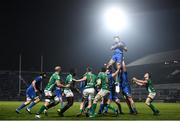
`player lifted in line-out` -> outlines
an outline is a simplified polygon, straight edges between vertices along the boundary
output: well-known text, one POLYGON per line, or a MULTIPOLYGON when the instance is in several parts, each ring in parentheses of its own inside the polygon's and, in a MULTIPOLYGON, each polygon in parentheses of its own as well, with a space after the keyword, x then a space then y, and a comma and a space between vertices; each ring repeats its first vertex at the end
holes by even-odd
POLYGON ((130 84, 128 80, 127 71, 126 66, 124 61, 122 61, 122 66, 121 70, 120 79, 121 80, 120 83, 120 88, 123 95, 129 108, 130 112, 130 114, 136 114, 138 113, 136 109, 134 101, 132 97, 130 84))
POLYGON ((34 79, 31 84, 26 90, 26 102, 24 102, 21 106, 16 109, 16 113, 20 113, 20 110, 27 106, 29 104, 30 104, 29 107, 26 108, 26 112, 27 110, 30 114, 31 112, 32 107, 36 105, 40 100, 40 99, 39 95, 40 96, 42 92, 40 89, 40 85, 44 77, 45 79, 46 75, 45 73, 42 73, 34 79))
MULTIPOLYGON (((109 83, 108 79, 107 70, 105 67, 102 67, 101 70, 98 75, 97 86, 101 86, 101 89, 100 90, 95 97, 94 102, 93 100, 92 111, 90 114, 90 117, 95 117, 96 115, 96 113, 95 112, 98 101, 103 98, 106 99, 108 97, 109 97, 110 92, 109 89, 109 83)), ((111 102, 110 99, 108 99, 107 104, 108 109, 114 110, 113 111, 117 116, 118 114, 118 110, 111 106, 110 103, 111 102)), ((118 69, 117 71, 119 71, 118 69)), ((104 103, 105 105, 105 102, 104 103)))
MULTIPOLYGON (((114 52, 113 53, 112 57, 109 62, 108 61, 107 68, 108 68, 113 65, 115 64, 117 69, 121 70, 120 69, 122 64, 121 64, 123 60, 123 52, 126 51, 127 51, 127 47, 125 43, 121 40, 119 36, 116 36, 112 39, 114 39, 114 42, 110 49, 114 52)), ((118 74, 116 77, 116 80, 118 80, 118 74)))
POLYGON ((64 82, 66 86, 64 89, 64 93, 67 100, 67 103, 62 109, 58 110, 58 112, 59 116, 64 117, 64 112, 66 111, 73 105, 74 101, 74 95, 72 91, 74 88, 73 80, 76 75, 75 69, 71 69, 69 73, 66 78, 65 82, 64 82))
MULTIPOLYGON (((117 105, 119 110, 120 115, 121 114, 123 114, 120 103, 120 99, 118 98, 118 94, 115 89, 116 85, 115 77, 116 77, 119 72, 117 69, 117 71, 113 73, 113 70, 111 65, 107 70, 109 84, 109 88, 110 94, 108 98, 110 100, 110 104, 113 100, 117 105)), ((103 112, 104 108, 105 108, 105 112, 106 114, 108 110, 107 106, 108 105, 103 103, 107 101, 102 101, 100 105, 99 113, 98 114, 104 113, 103 112)), ((103 99, 106 100, 108 99, 103 99)))
POLYGON ((138 85, 143 86, 145 86, 147 91, 149 92, 147 93, 149 93, 147 98, 145 102, 146 105, 150 107, 154 114, 154 115, 158 115, 159 114, 159 110, 154 107, 154 105, 152 105, 152 101, 153 101, 156 95, 156 92, 152 84, 151 75, 149 73, 145 73, 144 75, 144 79, 142 80, 136 79, 135 77, 131 80, 138 85))
POLYGON ((88 67, 87 66, 86 72, 83 77, 84 78, 82 78, 78 80, 73 80, 77 82, 86 81, 86 86, 84 88, 83 92, 83 96, 82 101, 80 105, 80 113, 76 115, 78 116, 78 117, 82 115, 83 114, 83 110, 85 105, 86 100, 88 100, 88 105, 85 109, 86 116, 88 117, 88 114, 90 109, 92 105, 92 101, 94 100, 95 91, 96 79, 96 75, 92 73, 92 68, 88 67))
POLYGON ((55 73, 53 73, 49 80, 48 84, 46 86, 44 91, 45 95, 45 102, 43 106, 41 106, 40 110, 36 113, 35 118, 41 118, 40 114, 45 110, 47 110, 49 106, 52 107, 54 105, 58 105, 56 104, 60 101, 57 99, 55 99, 54 92, 53 92, 56 86, 61 88, 62 87, 67 87, 63 85, 63 83, 62 85, 60 81, 60 77, 59 75, 61 71, 61 67, 60 66, 56 66, 55 69, 55 73))

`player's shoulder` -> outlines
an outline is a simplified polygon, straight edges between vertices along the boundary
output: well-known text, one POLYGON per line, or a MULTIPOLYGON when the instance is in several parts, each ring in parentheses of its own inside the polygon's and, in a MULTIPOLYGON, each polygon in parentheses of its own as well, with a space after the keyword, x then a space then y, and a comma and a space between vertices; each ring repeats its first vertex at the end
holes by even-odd
POLYGON ((42 76, 39 76, 35 77, 35 80, 41 80, 42 78, 42 76))

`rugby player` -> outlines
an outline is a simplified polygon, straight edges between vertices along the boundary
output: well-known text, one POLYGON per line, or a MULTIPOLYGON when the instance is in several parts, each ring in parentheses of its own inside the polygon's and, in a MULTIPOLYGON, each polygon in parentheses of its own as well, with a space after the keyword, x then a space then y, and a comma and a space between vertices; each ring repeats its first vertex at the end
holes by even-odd
POLYGON ((26 100, 21 106, 16 109, 16 113, 20 113, 20 110, 27 106, 28 105, 30 106, 26 108, 26 112, 27 110, 30 114, 31 112, 32 107, 36 105, 40 100, 40 95, 42 92, 40 89, 40 85, 42 81, 46 76, 46 74, 44 73, 42 73, 34 79, 31 84, 26 90, 26 100))
POLYGON ((95 91, 96 79, 96 75, 92 73, 92 68, 88 67, 86 70, 86 72, 82 79, 77 80, 73 80, 77 82, 86 81, 86 86, 84 88, 83 93, 83 97, 82 101, 80 105, 80 112, 81 113, 77 114, 78 117, 82 115, 86 100, 88 100, 88 105, 85 109, 86 116, 88 117, 88 114, 90 109, 92 105, 92 101, 94 100, 95 91))
POLYGON ((132 80, 134 81, 132 82, 134 82, 138 85, 147 87, 146 88, 146 89, 148 92, 149 93, 145 102, 146 105, 150 107, 150 108, 153 112, 154 115, 158 115, 159 114, 159 110, 155 108, 155 107, 152 103, 156 95, 156 92, 154 88, 152 83, 151 76, 149 73, 145 73, 144 75, 144 79, 142 80, 140 80, 134 77, 132 80))
POLYGON ((53 92, 56 86, 61 87, 59 88, 63 87, 67 87, 65 86, 62 84, 61 85, 60 79, 60 75, 59 75, 61 71, 61 67, 60 66, 56 66, 55 69, 55 71, 50 78, 48 84, 47 83, 46 87, 44 91, 46 100, 45 98, 45 102, 43 106, 41 106, 40 110, 36 113, 35 118, 41 118, 40 114, 45 110, 47 110, 49 105, 51 108, 54 104, 55 106, 59 100, 57 99, 59 98, 55 98, 54 93, 55 92, 53 92))
MULTIPOLYGON (((110 93, 109 88, 109 82, 106 68, 104 67, 102 67, 101 70, 98 75, 97 86, 101 86, 101 89, 100 90, 95 97, 94 102, 93 100, 92 111, 90 114, 90 117, 95 117, 96 113, 95 112, 97 104, 98 101, 103 98, 107 98, 108 97, 110 93)), ((107 105, 108 109, 114 110, 113 111, 117 116, 118 114, 118 110, 111 106, 110 103, 111 102, 108 98, 107 105)), ((119 71, 118 69, 117 71, 119 71)))

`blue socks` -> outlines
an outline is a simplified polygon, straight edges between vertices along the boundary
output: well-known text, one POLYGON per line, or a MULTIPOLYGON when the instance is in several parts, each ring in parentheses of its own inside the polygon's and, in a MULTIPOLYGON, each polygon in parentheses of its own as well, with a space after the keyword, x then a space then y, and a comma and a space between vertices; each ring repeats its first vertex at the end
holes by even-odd
POLYGON ((25 107, 26 105, 24 103, 19 107, 16 109, 19 111, 25 107))
POLYGON ((31 110, 34 105, 35 107, 36 103, 33 101, 28 108, 29 109, 31 110))

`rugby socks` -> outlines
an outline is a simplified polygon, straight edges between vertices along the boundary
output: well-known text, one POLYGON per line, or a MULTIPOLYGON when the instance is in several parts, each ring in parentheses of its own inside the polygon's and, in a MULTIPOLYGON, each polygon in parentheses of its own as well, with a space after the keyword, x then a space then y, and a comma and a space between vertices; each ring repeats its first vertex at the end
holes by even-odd
POLYGON ((64 106, 64 102, 62 100, 61 103, 60 109, 62 109, 64 106))
POLYGON ((62 114, 72 106, 74 101, 73 97, 67 97, 67 104, 63 107, 65 108, 61 109, 60 113, 58 114, 62 114))
POLYGON ((25 107, 26 106, 28 106, 23 103, 23 104, 15 110, 19 111, 25 107))
POLYGON ((120 113, 122 113, 122 111, 121 104, 116 102, 117 105, 120 113))
POLYGON ((97 104, 93 104, 92 107, 92 114, 95 114, 95 112, 97 104))
POLYGON ((135 106, 135 103, 133 103, 132 102, 131 107, 133 111, 133 112, 137 114, 138 113, 135 106))
POLYGON ((158 110, 153 106, 155 105, 150 104, 149 106, 154 113, 156 113, 158 110))
POLYGON ((108 105, 106 104, 104 104, 104 112, 108 112, 108 105))
POLYGON ((114 107, 113 107, 109 104, 107 105, 108 109, 109 109, 115 112, 116 111, 114 107))
POLYGON ((104 109, 104 104, 102 102, 100 105, 99 113, 102 113, 104 109))
POLYGON ((80 113, 84 112, 83 111, 83 109, 80 109, 80 113))
POLYGON ((29 107, 26 107, 31 110, 32 108, 32 107, 36 105, 37 104, 33 101, 30 105, 29 107))
POLYGON ((41 114, 46 108, 47 111, 48 108, 47 107, 43 105, 42 107, 41 105, 41 107, 37 114, 41 114))

